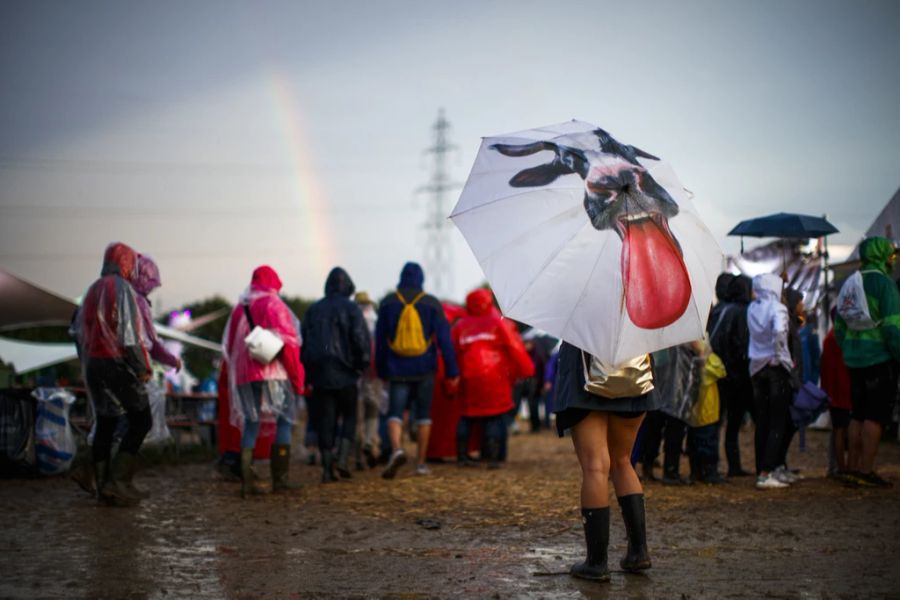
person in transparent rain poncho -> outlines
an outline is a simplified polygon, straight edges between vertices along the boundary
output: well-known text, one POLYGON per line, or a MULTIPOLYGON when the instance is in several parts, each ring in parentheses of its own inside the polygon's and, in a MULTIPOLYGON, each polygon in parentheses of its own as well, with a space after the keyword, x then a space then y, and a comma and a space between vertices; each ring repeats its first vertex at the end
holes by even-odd
POLYGON ((295 488, 288 480, 291 434, 298 410, 298 398, 302 393, 304 385, 304 370, 300 360, 300 344, 297 319, 278 294, 282 284, 276 272, 270 266, 260 266, 253 273, 251 283, 233 310, 226 326, 223 347, 231 394, 231 423, 241 430, 241 495, 265 493, 264 489, 255 484, 251 468, 255 443, 262 421, 273 419, 278 423, 270 461, 273 491, 284 491, 295 488), (264 364, 251 357, 244 341, 254 326, 268 329, 284 342, 283 348, 271 362, 264 364))
POLYGON ((151 345, 139 309, 137 295, 130 282, 137 272, 139 255, 126 244, 115 242, 106 248, 100 277, 88 289, 72 326, 80 353, 84 378, 96 419, 90 462, 92 467, 89 477, 79 484, 86 489, 93 488, 101 505, 135 505, 141 500, 131 484, 138 451, 152 424, 151 413, 145 384, 152 372, 147 348, 151 345), (118 420, 124 414, 127 418, 128 425, 115 457, 111 456, 114 435, 118 420))

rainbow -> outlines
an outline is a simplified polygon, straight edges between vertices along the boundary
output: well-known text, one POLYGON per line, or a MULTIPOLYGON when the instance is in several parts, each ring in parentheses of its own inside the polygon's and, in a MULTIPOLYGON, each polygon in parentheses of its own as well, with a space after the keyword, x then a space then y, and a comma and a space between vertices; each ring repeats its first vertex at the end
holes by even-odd
POLYGON ((300 218, 303 235, 302 239, 308 240, 309 255, 307 265, 315 269, 312 275, 322 282, 332 267, 336 265, 336 248, 331 235, 333 231, 327 215, 327 203, 315 176, 316 168, 308 150, 309 144, 298 102, 290 81, 281 71, 271 70, 268 74, 267 79, 276 114, 281 122, 293 175, 294 195, 298 204, 300 218))

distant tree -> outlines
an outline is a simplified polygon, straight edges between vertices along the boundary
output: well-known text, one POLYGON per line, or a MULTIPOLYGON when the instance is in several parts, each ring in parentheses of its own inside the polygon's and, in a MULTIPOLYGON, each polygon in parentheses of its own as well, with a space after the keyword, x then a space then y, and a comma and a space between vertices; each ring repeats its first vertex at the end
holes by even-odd
POLYGON ((282 296, 282 298, 296 316, 302 321, 308 308, 316 301, 294 296, 282 296))

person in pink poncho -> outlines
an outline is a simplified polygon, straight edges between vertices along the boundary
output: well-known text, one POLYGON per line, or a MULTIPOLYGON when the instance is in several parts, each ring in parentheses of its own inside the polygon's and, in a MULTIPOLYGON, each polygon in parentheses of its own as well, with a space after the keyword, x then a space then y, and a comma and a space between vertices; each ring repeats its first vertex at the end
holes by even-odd
POLYGON ((146 348, 152 359, 161 364, 180 370, 182 366, 182 361, 168 351, 156 334, 151 312, 151 303, 148 297, 150 293, 161 285, 161 281, 158 267, 153 259, 146 255, 138 255, 138 267, 131 280, 132 286, 137 293, 137 303, 144 328, 145 337, 144 342, 150 346, 146 348))

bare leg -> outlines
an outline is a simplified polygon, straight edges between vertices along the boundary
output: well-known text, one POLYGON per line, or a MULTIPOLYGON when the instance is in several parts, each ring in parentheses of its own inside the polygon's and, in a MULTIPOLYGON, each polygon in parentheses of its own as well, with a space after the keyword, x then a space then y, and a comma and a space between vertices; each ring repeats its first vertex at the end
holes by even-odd
POLYGON ((582 508, 604 508, 609 506, 608 481, 610 466, 609 450, 607 444, 608 414, 601 412, 592 412, 581 421, 573 427, 572 434, 574 448, 582 471, 581 504, 582 508))
POLYGON ((846 456, 847 446, 847 428, 834 428, 832 431, 832 435, 834 456, 837 468, 841 472, 846 472, 848 469, 848 461, 846 456))
POLYGON ((858 466, 858 470, 863 473, 869 473, 873 471, 876 456, 883 429, 880 423, 869 420, 862 422, 861 441, 861 445, 862 449, 858 466))
POLYGON ((862 452, 862 434, 863 422, 852 418, 848 427, 848 470, 853 471, 859 471, 862 452))
POLYGON ((616 495, 620 497, 632 494, 638 494, 643 492, 642 485, 631 463, 631 454, 639 428, 644 417, 632 418, 626 418, 618 417, 611 413, 609 417, 607 439, 610 461, 610 471, 616 495))
POLYGON ((392 419, 387 422, 388 435, 392 451, 395 451, 401 447, 402 427, 402 421, 397 419, 392 419))
POLYGON ((426 455, 432 424, 419 424, 417 436, 417 464, 424 464, 426 460, 426 455))

